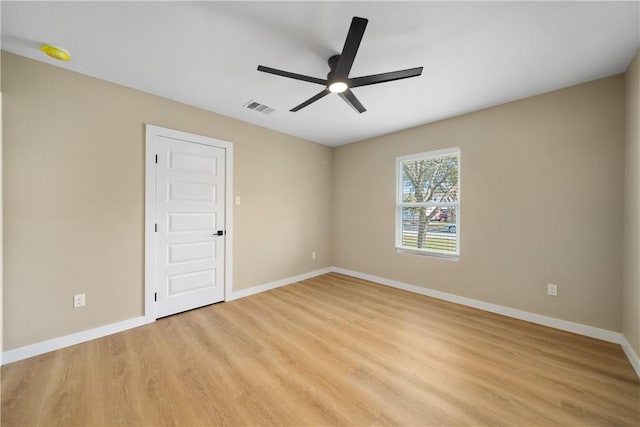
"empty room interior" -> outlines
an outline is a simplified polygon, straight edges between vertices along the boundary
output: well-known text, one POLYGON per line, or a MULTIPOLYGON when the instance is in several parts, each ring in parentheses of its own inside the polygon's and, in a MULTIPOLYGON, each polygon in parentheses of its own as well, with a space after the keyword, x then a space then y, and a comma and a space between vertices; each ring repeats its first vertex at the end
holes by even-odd
POLYGON ((319 425, 370 426, 517 425, 640 426, 640 1, 502 2, 35 2, 1 1, 1 21, 0 302, 1 426, 319 425))

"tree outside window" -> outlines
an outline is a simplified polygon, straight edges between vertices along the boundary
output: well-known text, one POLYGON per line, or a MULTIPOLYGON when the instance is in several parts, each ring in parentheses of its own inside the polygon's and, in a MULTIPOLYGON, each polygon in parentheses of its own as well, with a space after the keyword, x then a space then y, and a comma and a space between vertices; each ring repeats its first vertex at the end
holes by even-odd
POLYGON ((415 250, 426 253, 458 255, 459 196, 459 149, 453 149, 397 158, 398 178, 397 229, 396 246, 401 249, 415 250))

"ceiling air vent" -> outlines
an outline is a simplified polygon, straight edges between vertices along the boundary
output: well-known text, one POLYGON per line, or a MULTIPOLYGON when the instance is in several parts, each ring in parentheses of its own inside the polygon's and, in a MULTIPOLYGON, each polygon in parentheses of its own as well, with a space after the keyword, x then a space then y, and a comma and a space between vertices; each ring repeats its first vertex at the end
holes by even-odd
POLYGON ((266 105, 262 104, 259 103, 253 100, 251 100, 244 104, 244 107, 248 108, 248 109, 265 114, 269 114, 275 111, 275 109, 266 105))

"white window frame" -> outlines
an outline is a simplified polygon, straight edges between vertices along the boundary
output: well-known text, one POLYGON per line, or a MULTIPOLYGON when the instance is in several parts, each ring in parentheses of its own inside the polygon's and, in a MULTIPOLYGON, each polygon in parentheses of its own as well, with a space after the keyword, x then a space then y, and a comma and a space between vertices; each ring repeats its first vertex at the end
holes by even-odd
POLYGON ((461 151, 459 147, 450 148, 403 156, 396 158, 396 216, 395 221, 396 225, 395 242, 395 247, 397 252, 401 252, 421 255, 438 257, 459 260, 460 252, 461 230, 460 223, 461 213, 460 209, 461 191, 461 151), (458 181, 457 202, 435 202, 413 203, 403 202, 403 172, 402 163, 406 161, 417 160, 424 160, 441 157, 449 156, 456 155, 458 159, 458 181), (443 252, 426 249, 409 248, 402 245, 402 208, 405 207, 455 207, 456 216, 456 252, 443 252))

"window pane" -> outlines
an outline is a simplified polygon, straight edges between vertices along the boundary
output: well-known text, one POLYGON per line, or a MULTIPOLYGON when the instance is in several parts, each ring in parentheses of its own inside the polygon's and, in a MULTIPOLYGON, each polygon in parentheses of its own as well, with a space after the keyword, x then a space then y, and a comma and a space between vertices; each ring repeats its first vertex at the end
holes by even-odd
POLYGON ((402 172, 402 202, 458 202, 458 159, 457 155, 450 155, 437 158, 418 160, 409 160, 401 162, 402 172))
POLYGON ((456 221, 457 211, 455 207, 404 207, 402 210, 402 223, 401 227, 402 239, 402 247, 413 249, 418 249, 448 253, 456 253, 457 225, 456 221))

